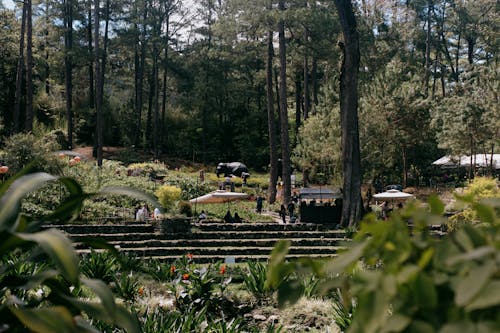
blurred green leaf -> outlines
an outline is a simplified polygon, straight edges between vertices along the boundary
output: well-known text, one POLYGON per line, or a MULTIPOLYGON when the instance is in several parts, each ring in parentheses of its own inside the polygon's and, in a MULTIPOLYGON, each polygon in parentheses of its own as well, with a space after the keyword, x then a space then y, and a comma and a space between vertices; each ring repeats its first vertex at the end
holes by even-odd
POLYGON ((52 229, 32 234, 20 233, 17 234, 18 237, 25 240, 36 242, 43 250, 52 259, 63 275, 66 278, 73 284, 78 284, 79 270, 78 264, 79 259, 69 239, 60 231, 52 229))
POLYGON ((42 333, 73 333, 77 332, 72 315, 67 309, 61 306, 54 307, 51 307, 35 309, 25 309, 10 307, 10 309, 23 324, 33 332, 42 333))
POLYGON ((446 260, 446 264, 451 266, 461 262, 474 260, 483 258, 491 255, 495 253, 495 249, 493 247, 487 246, 483 246, 476 249, 466 252, 466 253, 453 256, 449 257, 447 261, 446 260))
POLYGON ((286 281, 279 286, 278 293, 278 306, 281 308, 285 307, 286 305, 295 304, 300 298, 303 294, 304 288, 303 284, 296 280, 292 281, 286 281))
POLYGON ((442 215, 444 212, 445 207, 444 203, 440 200, 436 194, 432 194, 429 198, 428 201, 430 208, 431 213, 437 215, 442 215))
POLYGON ((270 255, 268 266, 266 284, 266 288, 276 289, 284 278, 282 274, 286 271, 282 269, 285 264, 285 260, 290 246, 290 241, 284 240, 279 240, 275 245, 270 255))
POLYGON ((363 255, 365 250, 369 244, 368 239, 362 242, 355 245, 335 258, 329 261, 325 265, 325 273, 335 275, 346 271, 347 268, 358 261, 363 255))
POLYGON ((500 280, 495 280, 488 282, 474 298, 471 303, 466 306, 466 310, 470 311, 492 307, 496 306, 497 308, 500 304, 500 280))
POLYGON ((110 194, 125 195, 149 202, 155 207, 161 208, 162 206, 156 198, 152 195, 146 193, 142 191, 127 187, 115 186, 110 186, 104 188, 100 190, 98 194, 110 194))
POLYGON ((497 269, 496 264, 492 261, 488 261, 484 265, 477 267, 473 265, 468 275, 463 279, 460 282, 456 288, 455 295, 455 303, 459 306, 464 306, 468 304, 486 284, 490 278, 492 276, 496 273, 497 269))
POLYGON ((39 188, 48 182, 57 179, 57 178, 46 173, 35 173, 29 175, 23 176, 15 180, 1 198, 0 201, 0 230, 7 229, 12 230, 15 224, 14 223, 20 211, 21 203, 21 199, 27 194, 39 188))
POLYGON ((88 287, 98 296, 102 303, 104 309, 107 313, 105 314, 114 320, 116 311, 116 305, 115 300, 113 294, 107 285, 101 280, 93 279, 82 278, 81 281, 84 285, 88 287))

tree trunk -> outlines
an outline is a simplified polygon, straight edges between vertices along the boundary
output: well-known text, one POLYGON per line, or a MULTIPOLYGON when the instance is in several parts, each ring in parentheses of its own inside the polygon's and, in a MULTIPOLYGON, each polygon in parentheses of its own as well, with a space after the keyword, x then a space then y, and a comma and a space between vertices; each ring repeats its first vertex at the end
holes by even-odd
MULTIPOLYGON (((273 73, 272 66, 274 49, 273 46, 273 31, 268 29, 266 72, 266 82, 267 104, 268 127, 269 137, 270 167, 269 190, 268 202, 271 204, 276 201, 276 190, 278 169, 277 171, 278 162, 276 132, 273 91, 273 73)), ((270 1, 267 8, 270 9, 270 1)))
POLYGON ((95 22, 94 27, 94 38, 95 56, 94 60, 95 66, 96 94, 96 100, 95 104, 96 108, 96 121, 97 143, 97 165, 102 168, 103 156, 103 148, 102 107, 101 82, 101 72, 99 54, 99 28, 100 24, 99 15, 99 0, 94 0, 94 18, 95 22))
POLYGON ((427 11, 427 24, 426 39, 425 62, 425 80, 424 84, 425 90, 425 96, 427 97, 429 93, 429 85, 430 73, 431 61, 430 57, 431 39, 431 16, 433 4, 432 0, 428 0, 427 5, 428 6, 427 11))
POLYGON ((99 85, 101 99, 105 98, 104 97, 104 90, 105 76, 107 57, 108 38, 109 30, 110 8, 110 1, 106 0, 105 17, 105 28, 103 42, 103 46, 101 60, 101 68, 100 70, 101 74, 100 83, 100 87, 99 85))
POLYGON ((298 136, 299 129, 301 124, 301 120, 302 108, 303 107, 304 107, 304 115, 305 113, 305 102, 303 106, 302 94, 302 89, 301 80, 302 78, 299 71, 296 73, 295 88, 295 129, 294 127, 295 133, 295 140, 297 140, 298 136))
MULTIPOLYGON (((281 122, 281 139, 282 161, 282 177, 283 185, 282 202, 286 204, 290 202, 291 196, 291 178, 290 153, 288 116, 287 107, 287 93, 286 70, 286 50, 285 39, 284 20, 281 18, 278 24, 279 42, 280 79, 280 94, 279 98, 280 102, 281 122)), ((284 12, 285 8, 285 0, 279 0, 279 10, 284 12)))
POLYGON ((351 1, 339 0, 335 0, 335 4, 338 12, 344 38, 344 43, 342 65, 342 69, 340 81, 340 102, 342 137, 343 175, 343 199, 342 218, 341 222, 343 226, 355 226, 362 217, 361 182, 361 170, 359 141, 358 118, 358 80, 360 56, 359 49, 359 37, 355 18, 352 6, 351 1))
POLYGON ((317 70, 317 60, 315 56, 313 56, 312 61, 312 67, 311 71, 312 71, 311 75, 312 87, 312 95, 313 101, 312 112, 310 113, 315 114, 316 112, 316 106, 319 104, 318 93, 317 70))
POLYGON ((92 40, 92 16, 91 1, 89 1, 88 16, 88 23, 87 32, 88 46, 87 44, 89 59, 88 67, 89 85, 89 108, 94 110, 95 104, 95 99, 94 76, 94 54, 92 40))
POLYGON ((72 58, 73 60, 72 49, 73 44, 72 35, 73 24, 72 9, 72 0, 65 0, 65 15, 64 19, 65 33, 64 37, 65 41, 65 70, 66 110, 67 132, 68 147, 67 148, 71 150, 73 147, 73 122, 72 99, 72 58))
POLYGON ((138 75, 137 96, 138 94, 137 105, 137 113, 135 137, 135 146, 138 147, 140 142, 141 135, 142 121, 142 114, 144 91, 143 93, 144 79, 145 62, 146 54, 146 23, 148 15, 146 3, 144 3, 143 22, 142 27, 141 40, 140 59, 137 77, 138 75))
POLYGON ((26 22, 27 4, 27 0, 23 4, 20 39, 19 44, 19 54, 17 67, 16 82, 15 102, 14 106, 13 119, 13 133, 18 133, 20 129, 20 115, 21 105, 22 85, 24 77, 24 50, 25 32, 26 22))
POLYGON ((32 32, 32 4, 31 0, 25 0, 27 3, 27 29, 26 33, 27 43, 26 52, 27 56, 26 61, 27 61, 26 68, 26 108, 25 129, 28 133, 32 131, 33 121, 33 83, 32 79, 33 67, 33 60, 32 47, 33 43, 32 32))
POLYGON ((304 113, 303 111, 304 119, 304 120, 308 119, 309 115, 310 104, 309 87, 309 71, 307 46, 309 35, 308 29, 306 28, 305 27, 304 35, 305 41, 305 45, 306 49, 303 61, 303 82, 304 80, 303 87, 303 105, 304 113))

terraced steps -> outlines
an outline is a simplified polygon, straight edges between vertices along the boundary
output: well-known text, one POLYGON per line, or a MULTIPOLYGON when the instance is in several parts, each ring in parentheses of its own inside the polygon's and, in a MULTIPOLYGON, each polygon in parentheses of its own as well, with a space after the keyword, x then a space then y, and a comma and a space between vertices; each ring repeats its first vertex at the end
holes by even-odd
POLYGON ((276 242, 281 239, 291 240, 291 245, 288 258, 292 259, 304 257, 330 258, 335 256, 339 250, 343 249, 348 241, 343 231, 333 229, 329 226, 312 224, 282 224, 265 222, 267 223, 247 223, 237 224, 211 223, 193 224, 189 232, 181 233, 161 233, 159 228, 149 224, 126 223, 122 224, 86 225, 80 224, 68 225, 46 226, 46 228, 55 227, 65 232, 71 237, 78 252, 83 254, 91 251, 84 240, 99 238, 106 241, 122 252, 145 258, 154 258, 167 261, 171 261, 189 253, 193 254, 196 262, 227 261, 267 260, 276 242))

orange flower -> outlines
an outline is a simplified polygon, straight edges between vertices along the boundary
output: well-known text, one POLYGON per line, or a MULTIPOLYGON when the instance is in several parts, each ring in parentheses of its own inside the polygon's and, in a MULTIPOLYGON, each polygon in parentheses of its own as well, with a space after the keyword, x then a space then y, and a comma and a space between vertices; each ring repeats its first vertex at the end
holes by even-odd
POLYGON ((144 293, 144 287, 140 286, 142 287, 139 287, 138 292, 139 296, 142 296, 144 293))
POLYGON ((226 270, 226 265, 222 265, 220 268, 219 273, 221 274, 225 274, 226 270))
POLYGON ((189 274, 186 273, 182 275, 182 279, 185 280, 189 280, 189 274))
POLYGON ((172 265, 170 268, 170 271, 172 274, 175 273, 176 269, 176 267, 172 265))
POLYGON ((193 259, 193 254, 191 253, 187 253, 186 257, 189 259, 193 259))

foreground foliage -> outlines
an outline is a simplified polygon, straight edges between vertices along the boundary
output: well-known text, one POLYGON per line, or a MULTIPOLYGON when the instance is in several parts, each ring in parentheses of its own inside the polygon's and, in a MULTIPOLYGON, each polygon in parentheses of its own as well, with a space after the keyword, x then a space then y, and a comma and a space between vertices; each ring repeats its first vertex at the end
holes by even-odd
MULTIPOLYGON (((0 187, 0 312, 2 329, 14 332, 29 330, 35 332, 96 332, 87 318, 115 324, 129 332, 140 332, 138 320, 123 306, 116 303, 112 292, 102 280, 85 277, 80 274, 79 260, 70 240, 59 231, 52 229, 43 230, 39 227, 46 222, 52 223, 71 220, 76 217, 81 209, 84 199, 93 195, 84 192, 79 184, 70 178, 57 178, 45 173, 36 173, 27 175, 20 174, 5 181, 0 187), (69 194, 51 214, 40 220, 21 213, 21 200, 28 193, 56 180, 64 186, 69 194), (85 299, 77 296, 82 287, 93 297, 85 299)), ((128 189, 108 188, 102 192, 135 194, 149 200, 151 198, 128 189)))
POLYGON ((271 286, 279 286, 279 300, 282 305, 296 301, 304 288, 300 279, 293 278, 292 271, 309 271, 320 277, 319 290, 323 295, 332 291, 341 293, 344 307, 350 311, 355 307, 355 312, 347 332, 369 333, 374 332, 437 332, 441 333, 462 332, 500 332, 500 264, 498 260, 500 253, 500 221, 498 213, 500 201, 496 199, 477 201, 470 199, 468 203, 482 222, 478 227, 466 225, 454 232, 441 238, 432 235, 429 228, 430 224, 441 224, 445 222, 442 216, 444 206, 437 198, 431 198, 429 202, 430 212, 413 204, 400 213, 394 213, 388 222, 376 221, 373 216, 366 218, 355 238, 353 246, 334 260, 325 263, 315 262, 301 262, 291 263, 284 260, 289 244, 280 242, 275 249, 270 264, 267 283, 271 286), (408 222, 412 224, 412 228, 408 228, 408 222))

